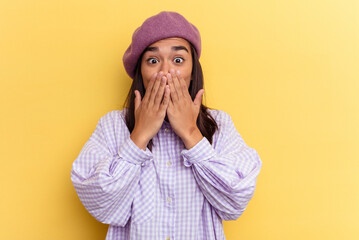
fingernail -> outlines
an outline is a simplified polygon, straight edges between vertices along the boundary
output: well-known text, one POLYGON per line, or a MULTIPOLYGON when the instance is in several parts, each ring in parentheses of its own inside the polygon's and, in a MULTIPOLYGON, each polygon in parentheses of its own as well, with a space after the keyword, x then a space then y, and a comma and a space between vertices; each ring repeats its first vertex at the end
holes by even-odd
POLYGON ((174 74, 175 72, 174 68, 173 70, 172 68, 170 71, 171 74, 174 74))
POLYGON ((177 75, 180 75, 180 71, 178 70, 176 71, 177 75))

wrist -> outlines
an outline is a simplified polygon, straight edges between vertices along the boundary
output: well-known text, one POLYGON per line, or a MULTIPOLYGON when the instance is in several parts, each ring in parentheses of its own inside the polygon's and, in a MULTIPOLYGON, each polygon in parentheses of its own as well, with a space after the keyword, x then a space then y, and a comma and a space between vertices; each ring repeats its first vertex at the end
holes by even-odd
POLYGON ((188 149, 189 149, 196 145, 199 141, 201 141, 203 137, 204 137, 196 125, 195 127, 194 127, 188 131, 188 133, 182 137, 182 140, 187 150, 188 149))
POLYGON ((148 146, 149 139, 147 139, 144 135, 139 133, 139 132, 135 130, 137 129, 134 129, 131 134, 130 137, 133 142, 141 149, 146 150, 147 144, 148 146))

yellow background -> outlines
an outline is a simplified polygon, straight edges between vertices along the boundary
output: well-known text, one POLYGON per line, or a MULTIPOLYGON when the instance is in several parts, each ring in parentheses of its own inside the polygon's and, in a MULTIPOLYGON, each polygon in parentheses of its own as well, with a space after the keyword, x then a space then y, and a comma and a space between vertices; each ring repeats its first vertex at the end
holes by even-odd
POLYGON ((246 143, 258 151, 263 163, 255 194, 246 211, 237 221, 223 222, 227 240, 359 239, 359 58, 359 2, 355 0, 328 1, 324 0, 305 1, 301 0, 201 1, 143 1, 99 0, 5 1, 0 1, 0 102, 1 106, 0 131, 1 162, 0 181, 0 239, 60 240, 105 239, 107 226, 96 221, 85 209, 78 198, 70 180, 70 171, 73 162, 94 130, 98 119, 109 111, 121 108, 131 82, 123 68, 122 55, 130 43, 132 33, 146 18, 164 10, 178 11, 199 28, 202 38, 202 53, 201 60, 205 77, 206 105, 228 112, 246 143))

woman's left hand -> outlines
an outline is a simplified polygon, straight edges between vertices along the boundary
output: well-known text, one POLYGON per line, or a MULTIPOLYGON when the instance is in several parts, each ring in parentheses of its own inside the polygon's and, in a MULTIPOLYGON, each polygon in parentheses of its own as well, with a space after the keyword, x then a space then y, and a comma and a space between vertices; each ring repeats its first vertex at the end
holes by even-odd
POLYGON ((185 81, 181 76, 179 71, 171 70, 167 75, 168 80, 168 84, 170 88, 170 101, 167 109, 167 113, 168 119, 175 133, 181 138, 185 145, 187 149, 191 148, 195 145, 204 137, 198 128, 196 123, 198 116, 202 100, 202 96, 204 92, 204 89, 200 89, 196 95, 196 96, 193 102, 189 93, 187 85, 185 81))

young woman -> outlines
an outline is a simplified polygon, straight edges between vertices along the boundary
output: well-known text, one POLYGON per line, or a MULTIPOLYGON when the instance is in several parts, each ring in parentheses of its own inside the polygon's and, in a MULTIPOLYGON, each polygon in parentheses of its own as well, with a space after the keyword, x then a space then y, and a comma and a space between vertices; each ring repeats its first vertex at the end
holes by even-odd
POLYGON ((254 193, 257 179, 262 163, 256 151, 248 146, 237 131, 229 115, 223 111, 206 108, 202 103, 203 87, 203 76, 199 59, 201 51, 201 43, 199 31, 181 15, 175 12, 162 12, 149 18, 134 32, 131 44, 125 53, 123 59, 125 70, 133 80, 124 110, 112 110, 100 118, 94 132, 86 143, 72 166, 71 179, 78 195, 85 207, 98 221, 110 225, 106 239, 186 240, 225 239, 222 220, 236 220, 246 208, 254 193))

